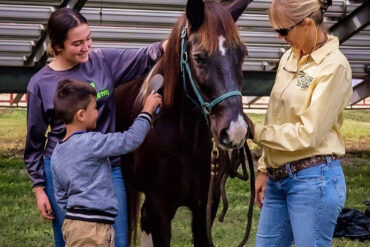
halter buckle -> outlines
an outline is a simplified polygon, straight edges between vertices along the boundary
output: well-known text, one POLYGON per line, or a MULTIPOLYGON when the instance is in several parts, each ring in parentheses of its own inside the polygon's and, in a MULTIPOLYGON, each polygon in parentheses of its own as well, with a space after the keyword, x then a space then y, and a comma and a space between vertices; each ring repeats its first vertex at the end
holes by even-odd
POLYGON ((183 27, 182 31, 181 32, 181 38, 184 39, 186 37, 187 33, 187 27, 183 27))
POLYGON ((182 59, 183 63, 186 63, 188 60, 188 55, 186 51, 184 51, 183 54, 183 58, 182 59))
POLYGON ((202 106, 202 108, 205 114, 208 115, 210 114, 212 109, 209 107, 209 103, 204 103, 202 106))

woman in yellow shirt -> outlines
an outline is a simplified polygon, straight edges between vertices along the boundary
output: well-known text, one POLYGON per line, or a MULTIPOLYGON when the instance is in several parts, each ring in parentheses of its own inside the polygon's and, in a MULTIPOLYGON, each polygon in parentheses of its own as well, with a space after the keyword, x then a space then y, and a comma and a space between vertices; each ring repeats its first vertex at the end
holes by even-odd
POLYGON ((322 25, 324 12, 332 1, 306 0, 273 0, 270 7, 270 21, 279 38, 284 40, 292 47, 282 56, 278 69, 274 86, 272 91, 264 125, 256 125, 254 141, 264 149, 258 167, 259 172, 256 181, 256 194, 255 203, 262 208, 258 229, 256 243, 256 247, 291 246, 294 241, 297 247, 330 246, 337 218, 345 201, 346 187, 339 157, 345 154, 344 142, 340 130, 343 120, 342 112, 352 96, 352 75, 350 65, 339 49, 339 42, 337 38, 326 33, 322 25))

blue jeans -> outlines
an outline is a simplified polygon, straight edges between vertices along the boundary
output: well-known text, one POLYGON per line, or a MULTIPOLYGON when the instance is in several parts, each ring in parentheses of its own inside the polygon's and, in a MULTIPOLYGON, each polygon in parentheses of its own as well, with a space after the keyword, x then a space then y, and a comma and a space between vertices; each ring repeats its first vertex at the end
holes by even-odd
POLYGON ((62 232, 62 227, 65 215, 64 211, 57 205, 55 197, 54 190, 52 174, 51 169, 50 159, 49 157, 45 157, 44 163, 45 179, 45 191, 49 199, 54 215, 54 219, 52 222, 53 229, 54 235, 55 247, 64 247, 65 245, 62 232))
POLYGON ((337 218, 345 203, 346 191, 345 179, 339 159, 332 161, 327 156, 327 163, 302 170, 292 175, 289 165, 285 166, 290 175, 286 178, 278 181, 274 181, 269 178, 266 186, 265 197, 260 217, 256 240, 256 247, 290 247, 294 241, 297 247, 330 247, 337 218))
POLYGON ((115 233, 115 247, 128 247, 128 223, 127 208, 127 204, 126 189, 121 170, 122 169, 118 166, 112 168, 112 177, 114 189, 119 203, 119 213, 115 219, 115 223, 113 226, 115 233))
MULTIPOLYGON (((115 220, 115 224, 113 225, 115 233, 115 247, 128 247, 128 226, 127 209, 126 194, 126 190, 121 171, 120 167, 112 167, 112 176, 113 184, 117 198, 119 202, 119 213, 115 220)), ((56 247, 64 247, 65 245, 61 229, 63 224, 65 214, 62 209, 60 209, 56 202, 54 191, 52 176, 50 165, 50 157, 45 157, 44 167, 46 180, 45 191, 49 199, 52 208, 54 213, 53 227, 55 244, 56 247)))

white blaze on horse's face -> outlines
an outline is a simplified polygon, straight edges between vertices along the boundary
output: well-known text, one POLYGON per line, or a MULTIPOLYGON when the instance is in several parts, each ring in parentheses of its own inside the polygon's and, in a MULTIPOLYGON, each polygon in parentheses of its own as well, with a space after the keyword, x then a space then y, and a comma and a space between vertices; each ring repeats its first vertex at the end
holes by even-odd
POLYGON ((152 239, 152 235, 150 232, 149 236, 145 231, 142 231, 141 236, 140 247, 154 247, 153 241, 152 239))
POLYGON ((247 125, 242 115, 239 115, 237 120, 235 123, 233 120, 230 124, 229 128, 226 131, 228 135, 229 141, 230 143, 231 141, 234 145, 232 146, 239 146, 245 144, 242 142, 244 142, 248 129, 247 125))
POLYGON ((224 46, 225 38, 223 36, 219 36, 219 49, 220 53, 224 56, 226 55, 226 48, 224 46))

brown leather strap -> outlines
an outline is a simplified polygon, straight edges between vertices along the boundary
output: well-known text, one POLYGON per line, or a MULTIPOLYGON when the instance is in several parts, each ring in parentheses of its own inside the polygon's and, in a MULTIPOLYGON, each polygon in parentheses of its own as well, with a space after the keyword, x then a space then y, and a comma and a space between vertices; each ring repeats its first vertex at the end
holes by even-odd
MULTIPOLYGON (((293 175, 294 174, 304 169, 311 167, 316 166, 320 164, 327 163, 326 159, 324 155, 320 155, 318 156, 317 156, 306 158, 288 163, 274 169, 273 168, 269 168, 267 169, 268 173, 268 175, 272 180, 276 181, 280 180, 289 176, 289 174, 286 168, 288 164, 293 175)), ((334 160, 338 158, 334 155, 328 155, 328 157, 332 160, 334 160)))

